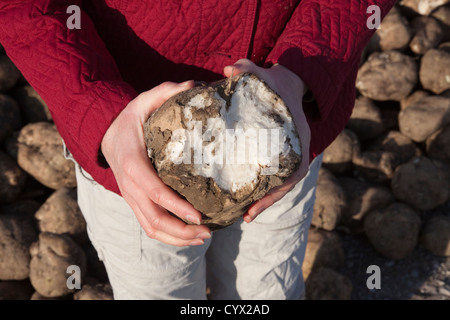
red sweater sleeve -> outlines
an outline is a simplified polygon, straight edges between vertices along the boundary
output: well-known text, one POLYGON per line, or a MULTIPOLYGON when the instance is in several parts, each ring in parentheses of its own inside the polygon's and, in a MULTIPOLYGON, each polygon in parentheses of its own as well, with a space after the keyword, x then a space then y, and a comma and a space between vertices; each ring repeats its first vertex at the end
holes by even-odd
POLYGON ((347 123, 353 109, 355 98, 355 81, 362 52, 376 29, 368 29, 366 20, 371 16, 372 12, 367 13, 367 8, 372 5, 377 5, 380 9, 382 19, 395 4, 396 0, 375 0, 365 1, 343 0, 338 1, 322 0, 302 0, 293 14, 273 49, 266 60, 267 65, 278 63, 285 66, 296 73, 305 83, 315 98, 314 102, 304 102, 304 108, 311 130, 311 159, 321 153, 336 137, 343 129, 347 123))
MULTIPOLYGON (((92 175, 94 179, 108 189, 118 193, 118 188, 111 170, 102 168, 98 163, 98 154, 102 138, 113 120, 120 112, 137 94, 131 86, 123 81, 114 60, 96 31, 94 26, 88 15, 81 11, 81 29, 70 30, 65 24, 71 13, 66 13, 68 2, 60 0, 34 1, 25 1, 9 0, 0 2, 0 40, 8 55, 29 82, 47 103, 55 123, 67 147, 81 166, 92 175)), ((81 9, 81 0, 72 0, 69 5, 78 5, 81 9)))

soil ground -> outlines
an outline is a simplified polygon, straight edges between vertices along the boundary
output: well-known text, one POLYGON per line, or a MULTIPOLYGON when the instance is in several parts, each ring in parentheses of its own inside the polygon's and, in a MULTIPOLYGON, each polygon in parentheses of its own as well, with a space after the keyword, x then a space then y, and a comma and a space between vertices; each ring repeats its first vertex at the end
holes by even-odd
MULTIPOLYGON (((353 282, 352 300, 450 300, 450 257, 437 257, 419 244, 409 257, 399 260, 393 260, 385 258, 375 251, 364 235, 353 235, 340 232, 346 258, 343 266, 340 272, 348 277, 353 282), (380 268, 381 280, 381 289, 368 289, 366 283, 372 272, 366 273, 369 265, 376 265, 380 268)), ((442 214, 450 216, 450 202, 428 212, 422 212, 422 219, 428 219, 435 214, 442 214)))

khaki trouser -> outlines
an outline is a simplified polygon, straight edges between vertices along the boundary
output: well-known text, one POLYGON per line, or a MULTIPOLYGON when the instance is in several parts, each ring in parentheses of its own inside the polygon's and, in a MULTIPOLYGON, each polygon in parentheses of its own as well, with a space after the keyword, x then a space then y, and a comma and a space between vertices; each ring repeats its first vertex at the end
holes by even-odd
POLYGON ((241 220, 227 228, 213 232, 212 238, 205 240, 204 246, 180 247, 171 246, 149 238, 142 229, 131 209, 121 196, 107 190, 93 180, 94 179, 77 164, 78 202, 87 223, 87 230, 91 241, 105 265, 114 294, 115 299, 206 299, 206 287, 210 289, 209 299, 302 299, 304 295, 304 283, 301 267, 304 257, 307 242, 308 230, 311 223, 317 178, 322 156, 318 156, 311 164, 309 173, 296 187, 283 198, 258 216, 253 222, 247 223, 241 220))

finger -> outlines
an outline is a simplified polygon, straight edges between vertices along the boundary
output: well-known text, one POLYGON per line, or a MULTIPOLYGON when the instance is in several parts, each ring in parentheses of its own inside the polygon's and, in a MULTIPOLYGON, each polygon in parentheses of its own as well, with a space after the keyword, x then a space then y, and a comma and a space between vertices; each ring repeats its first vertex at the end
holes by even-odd
POLYGON ((206 226, 188 225, 182 221, 172 216, 164 209, 157 205, 147 198, 145 194, 134 185, 134 191, 132 196, 126 195, 127 202, 129 203, 135 213, 138 220, 144 230, 149 237, 173 245, 187 245, 196 240, 203 240, 211 237, 211 232, 206 226))
POLYGON ((280 200, 298 184, 307 174, 309 170, 309 143, 303 145, 307 147, 303 151, 302 161, 299 168, 291 175, 288 178, 283 184, 271 190, 271 191, 258 201, 252 204, 251 206, 243 217, 245 222, 249 222, 251 221, 267 208, 272 205, 276 202, 280 200))
POLYGON ((257 73, 259 67, 254 64, 251 60, 247 59, 241 59, 237 61, 232 65, 224 67, 224 74, 226 77, 230 77, 244 72, 257 73))
POLYGON ((235 76, 236 75, 247 72, 251 73, 255 75, 259 78, 265 81, 269 86, 271 88, 276 92, 278 92, 276 85, 272 78, 268 73, 267 69, 259 67, 250 60, 246 59, 242 59, 237 61, 234 65, 224 67, 224 75, 227 77, 235 76))
POLYGON ((179 239, 172 236, 161 231, 155 231, 135 202, 129 200, 129 203, 139 223, 146 234, 151 238, 170 245, 177 246, 187 246, 200 245, 204 244, 204 240, 200 239, 188 240, 179 239))
POLYGON ((265 210, 284 197, 284 195, 288 192, 284 192, 280 190, 273 193, 268 194, 253 204, 249 209, 244 215, 243 217, 244 221, 249 222, 253 221, 255 218, 265 210))
POLYGON ((252 205, 249 210, 245 213, 243 217, 244 221, 249 222, 253 221, 255 218, 265 210, 281 199, 286 193, 278 192, 272 194, 268 194, 252 205))
POLYGON ((200 224, 201 218, 201 213, 195 209, 193 205, 186 200, 181 198, 179 194, 165 184, 158 175, 156 171, 149 160, 144 148, 134 151, 132 150, 133 153, 129 155, 123 155, 127 160, 127 162, 122 164, 125 173, 131 180, 140 189, 155 203, 171 212, 182 219, 187 220, 195 224, 200 224))
POLYGON ((280 200, 289 192, 294 188, 299 181, 301 181, 306 174, 302 168, 289 177, 283 184, 273 189, 267 194, 262 198, 251 205, 251 206, 243 217, 245 222, 250 222, 253 220, 266 209, 271 206, 276 202, 280 200))
POLYGON ((201 213, 195 209, 193 205, 180 197, 180 195, 170 188, 161 180, 148 157, 144 140, 143 132, 137 132, 140 143, 136 145, 130 145, 126 152, 122 152, 119 165, 122 170, 117 173, 126 178, 122 180, 130 179, 136 185, 143 189, 151 200, 181 218, 196 224, 200 224, 201 218, 201 213))

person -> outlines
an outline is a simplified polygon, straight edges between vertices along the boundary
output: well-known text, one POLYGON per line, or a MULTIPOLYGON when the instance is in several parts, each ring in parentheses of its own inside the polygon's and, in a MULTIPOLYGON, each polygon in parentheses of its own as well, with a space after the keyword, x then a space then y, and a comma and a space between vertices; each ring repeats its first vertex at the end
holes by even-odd
POLYGON ((50 0, 29 2, 10 0, 0 2, 0 40, 8 55, 29 82, 47 103, 55 123, 65 143, 67 155, 77 163, 78 202, 86 219, 89 236, 105 265, 116 299, 304 299, 305 289, 301 270, 315 195, 315 188, 322 152, 344 128, 351 114, 355 98, 355 80, 362 52, 375 30, 367 27, 367 6, 378 5, 382 19, 394 4, 394 0, 353 1, 303 0, 161 1, 143 0, 129 1, 107 0, 90 1, 72 0, 70 5, 81 10, 70 12, 65 1, 50 0), (213 232, 200 223, 201 214, 159 179, 146 154, 142 127, 147 117, 172 95, 194 86, 196 81, 211 81, 243 72, 252 72, 267 82, 285 101, 294 117, 304 151, 301 168, 281 186, 252 205, 242 219, 230 227, 213 232), (69 19, 79 19, 77 28, 70 28, 69 19), (167 211, 194 223, 186 224, 167 211))

